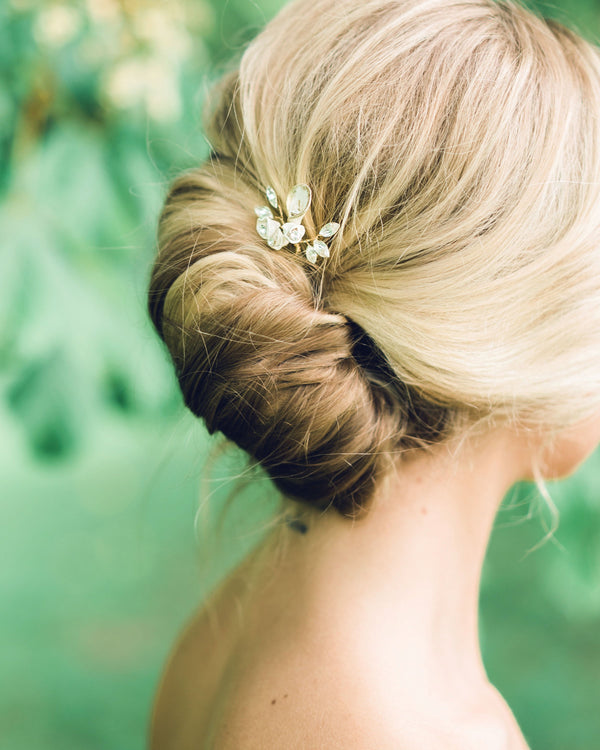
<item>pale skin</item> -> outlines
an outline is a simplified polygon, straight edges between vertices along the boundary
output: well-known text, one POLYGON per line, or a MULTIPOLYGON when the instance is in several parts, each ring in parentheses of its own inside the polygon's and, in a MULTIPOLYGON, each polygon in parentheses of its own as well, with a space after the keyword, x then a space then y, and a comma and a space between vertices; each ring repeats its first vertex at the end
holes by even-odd
MULTIPOLYGON (((366 518, 354 523, 335 514, 303 513, 306 534, 285 525, 275 530, 215 593, 213 615, 201 610, 176 647, 156 700, 151 736, 151 750, 225 750, 343 748, 358 750, 527 750, 528 746, 507 703, 489 681, 481 657, 478 632, 478 606, 481 571, 496 512, 511 485, 522 479, 531 479, 531 459, 544 437, 544 432, 503 427, 463 442, 455 450, 414 457, 383 484, 366 518), (198 670, 212 677, 199 684, 198 670)), ((572 474, 600 443, 600 411, 561 433, 543 456, 543 477, 555 480, 572 474)))

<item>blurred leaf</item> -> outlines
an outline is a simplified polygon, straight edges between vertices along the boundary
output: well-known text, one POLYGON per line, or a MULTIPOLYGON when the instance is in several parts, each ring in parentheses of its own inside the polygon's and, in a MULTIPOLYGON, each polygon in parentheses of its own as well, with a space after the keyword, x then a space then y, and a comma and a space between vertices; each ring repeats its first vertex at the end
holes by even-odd
POLYGON ((75 451, 81 439, 81 419, 76 396, 79 383, 73 379, 73 371, 63 352, 59 350, 44 358, 30 363, 24 367, 19 378, 8 391, 7 398, 8 404, 19 417, 22 426, 27 433, 29 442, 38 460, 64 458, 75 451))

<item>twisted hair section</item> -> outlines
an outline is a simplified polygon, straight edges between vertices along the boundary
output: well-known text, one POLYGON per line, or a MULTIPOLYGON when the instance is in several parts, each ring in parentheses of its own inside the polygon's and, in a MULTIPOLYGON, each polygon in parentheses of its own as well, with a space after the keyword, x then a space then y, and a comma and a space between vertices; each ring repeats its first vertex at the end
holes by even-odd
POLYGON ((425 405, 414 395, 398 390, 402 386, 391 370, 385 370, 365 332, 345 315, 318 308, 313 285, 297 255, 269 250, 252 233, 251 198, 238 204, 227 190, 228 169, 221 164, 216 171, 213 164, 187 173, 173 183, 161 220, 161 250, 168 259, 161 269, 159 257, 150 292, 151 316, 171 353, 186 406, 204 420, 209 432, 220 432, 258 461, 285 495, 323 509, 332 507, 344 515, 354 516, 365 510, 391 455, 434 439, 444 427, 444 413, 438 410, 424 422, 425 405))

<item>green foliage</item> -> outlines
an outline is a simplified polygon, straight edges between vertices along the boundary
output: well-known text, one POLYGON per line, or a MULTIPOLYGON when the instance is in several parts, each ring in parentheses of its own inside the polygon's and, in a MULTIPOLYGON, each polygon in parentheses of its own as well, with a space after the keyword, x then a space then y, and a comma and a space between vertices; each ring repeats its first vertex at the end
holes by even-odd
MULTIPOLYGON (((176 172, 199 161, 209 150, 200 128, 203 93, 227 63, 281 6, 284 0, 210 0, 81 0, 67 3, 12 0, 0 4, 0 197, 0 457, 5 563, 0 572, 0 593, 3 603, 0 634, 8 648, 0 694, 3 707, 2 742, 13 750, 47 748, 142 748, 155 680, 178 628, 211 583, 205 568, 199 582, 193 523, 207 435, 183 410, 170 365, 147 318, 144 294, 153 257, 156 220, 166 186, 176 172)), ((597 675, 600 671, 600 541, 599 468, 596 456, 570 481, 551 487, 563 514, 557 545, 550 543, 522 559, 543 533, 538 520, 528 517, 527 487, 515 498, 524 504, 501 512, 486 566, 482 596, 483 639, 489 674, 507 697, 535 750, 594 750, 599 732, 597 675)), ((596 0, 583 0, 560 7, 538 3, 539 7, 575 23, 589 37, 598 33, 599 12, 596 0)), ((241 556, 250 538, 223 552, 222 568, 241 556)), ((258 506, 258 490, 248 504, 258 506)))

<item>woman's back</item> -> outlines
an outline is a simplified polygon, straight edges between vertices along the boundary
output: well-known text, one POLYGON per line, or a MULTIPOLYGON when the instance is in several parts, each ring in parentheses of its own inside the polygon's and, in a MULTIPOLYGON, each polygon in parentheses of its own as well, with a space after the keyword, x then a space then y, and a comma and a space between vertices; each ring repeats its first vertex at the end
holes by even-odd
MULTIPOLYGON (((281 748, 329 748, 393 750, 454 750, 527 750, 528 746, 502 697, 488 683, 464 705, 454 704, 453 696, 431 695, 428 701, 415 698, 408 674, 393 680, 383 666, 390 657, 384 637, 379 644, 381 659, 373 658, 373 646, 360 648, 361 633, 344 632, 337 617, 333 626, 328 612, 311 609, 310 624, 304 619, 305 608, 291 605, 294 582, 263 569, 260 579, 250 570, 257 553, 252 553, 218 586, 181 634, 165 670, 155 701, 151 731, 151 750, 275 750, 281 748)), ((377 644, 377 631, 370 631, 369 638, 377 644)))
POLYGON ((162 750, 184 750, 188 748, 200 749, 211 746, 210 735, 220 708, 226 699, 226 690, 229 665, 234 661, 236 645, 239 639, 239 604, 245 590, 244 575, 249 557, 230 573, 214 590, 182 631, 172 651, 161 679, 155 699, 150 730, 150 747, 162 750))

